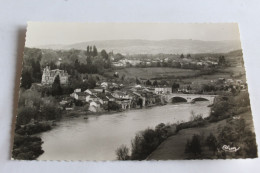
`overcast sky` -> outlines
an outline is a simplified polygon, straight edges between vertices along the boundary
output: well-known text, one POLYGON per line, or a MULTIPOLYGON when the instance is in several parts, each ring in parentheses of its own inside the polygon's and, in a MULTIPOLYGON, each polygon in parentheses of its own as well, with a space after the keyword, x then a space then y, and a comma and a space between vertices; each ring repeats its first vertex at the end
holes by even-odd
POLYGON ((26 42, 26 46, 30 47, 54 44, 70 44, 89 41, 100 40, 136 39, 153 40, 178 39, 185 39, 202 40, 209 41, 232 40, 239 40, 239 32, 237 24, 185 24, 163 23, 49 23, 33 22, 29 22, 28 26, 26 42))

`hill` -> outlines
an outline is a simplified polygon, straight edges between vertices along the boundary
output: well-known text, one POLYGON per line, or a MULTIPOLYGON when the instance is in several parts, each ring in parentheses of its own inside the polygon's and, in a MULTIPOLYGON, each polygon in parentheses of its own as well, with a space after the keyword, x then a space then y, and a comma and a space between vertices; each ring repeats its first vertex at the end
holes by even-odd
POLYGON ((222 41, 209 41, 193 40, 175 39, 155 41, 149 40, 140 40, 135 39, 131 40, 115 40, 93 41, 85 42, 67 45, 52 45, 38 46, 38 48, 47 49, 61 49, 65 50, 72 49, 81 49, 79 50, 85 49, 89 45, 95 45, 99 50, 104 49, 108 51, 112 51, 116 53, 129 54, 157 54, 162 53, 167 54, 171 54, 192 53, 190 54, 199 53, 224 53, 236 50, 241 49, 240 41, 236 40, 222 41))

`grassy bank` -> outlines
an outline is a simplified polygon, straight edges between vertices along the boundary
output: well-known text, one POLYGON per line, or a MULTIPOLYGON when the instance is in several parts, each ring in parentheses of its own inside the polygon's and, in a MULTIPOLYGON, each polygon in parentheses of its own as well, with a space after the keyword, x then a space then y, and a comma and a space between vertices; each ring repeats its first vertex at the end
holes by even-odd
POLYGON ((239 93, 238 95, 227 98, 218 98, 213 106, 211 115, 205 119, 198 118, 190 122, 182 123, 177 126, 177 133, 168 138, 147 157, 148 160, 169 160, 192 159, 216 159, 239 158, 253 158, 257 157, 257 149, 253 125, 252 114, 250 108, 249 101, 247 93, 239 93), (228 146, 225 150, 224 146, 228 146))
MULTIPOLYGON (((220 152, 216 151, 215 153, 207 147, 204 141, 211 134, 218 136, 222 132, 224 128, 229 127, 235 127, 234 123, 238 120, 232 118, 228 118, 217 122, 210 123, 202 127, 197 127, 180 130, 177 134, 170 137, 166 140, 153 152, 151 154, 147 159, 150 160, 171 160, 194 159, 215 159, 222 158, 220 159, 233 158, 243 158, 247 157, 252 158, 256 157, 255 149, 252 148, 253 154, 247 153, 242 152, 247 152, 242 150, 246 150, 246 147, 241 148, 242 153, 226 153, 224 154, 222 150, 220 145, 220 152), (185 148, 188 140, 192 139, 194 135, 198 135, 202 138, 201 141, 201 153, 196 156, 194 154, 185 152, 185 148)), ((253 122, 251 118, 251 112, 247 110, 247 112, 236 115, 245 120, 247 130, 238 135, 242 135, 252 130, 248 128, 252 126, 253 122)), ((246 139, 243 143, 243 139, 240 140, 236 143, 241 146, 245 142, 246 143, 250 142, 251 139, 246 139)), ((231 138, 228 138, 232 141, 228 142, 230 144, 235 142, 235 140, 231 138)), ((232 130, 226 133, 232 133, 232 130)), ((230 134, 234 136, 236 134, 230 134)))

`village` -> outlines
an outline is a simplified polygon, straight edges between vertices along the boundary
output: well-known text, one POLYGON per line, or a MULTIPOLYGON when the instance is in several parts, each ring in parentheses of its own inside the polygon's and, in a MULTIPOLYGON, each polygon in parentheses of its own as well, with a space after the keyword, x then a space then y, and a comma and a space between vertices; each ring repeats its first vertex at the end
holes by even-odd
MULTIPOLYGON (((59 102, 61 110, 69 111, 74 110, 76 106, 77 108, 84 107, 85 111, 92 113, 112 111, 122 111, 130 109, 137 109, 159 105, 163 105, 167 103, 164 96, 172 93, 195 94, 216 94, 217 91, 223 91, 228 93, 246 90, 247 85, 240 79, 233 79, 217 78, 217 79, 208 81, 208 83, 196 88, 195 85, 196 81, 192 82, 191 85, 181 85, 177 83, 165 80, 136 79, 136 82, 127 85, 122 82, 114 81, 112 82, 105 79, 96 82, 95 87, 92 89, 73 88, 73 92, 66 95, 62 95, 61 101, 59 102)), ((54 82, 58 75, 59 76, 60 84, 66 86, 68 82, 69 75, 66 71, 58 69, 51 70, 49 66, 43 69, 41 84, 37 85, 46 86, 51 86, 54 82)), ((139 60, 121 60, 118 62, 114 62, 113 56, 112 58, 114 67, 118 67, 117 63, 120 63, 123 67, 127 67, 127 64, 133 66, 144 63, 139 60)), ((218 63, 214 61, 209 61, 208 57, 204 63, 195 61, 191 63, 201 66, 204 65, 217 65, 218 63)), ((176 98, 171 101, 173 102, 180 102, 184 100, 176 98)), ((115 70, 114 76, 118 77, 120 75, 115 70)), ((191 61, 190 59, 184 58, 183 62, 191 61)), ((61 59, 60 58, 57 65, 61 65, 61 59)), ((162 61, 170 61, 167 59, 161 60, 162 61)), ((150 64, 154 63, 151 60, 150 64)))

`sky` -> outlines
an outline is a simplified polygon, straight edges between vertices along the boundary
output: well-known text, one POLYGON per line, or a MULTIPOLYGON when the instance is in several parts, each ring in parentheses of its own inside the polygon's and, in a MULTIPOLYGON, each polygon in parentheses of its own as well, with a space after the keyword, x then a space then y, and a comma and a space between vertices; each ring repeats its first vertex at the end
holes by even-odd
POLYGON ((210 41, 235 40, 240 40, 238 26, 236 23, 206 24, 188 24, 166 23, 57 23, 28 22, 26 42, 26 47, 31 47, 48 45, 63 44, 65 45, 83 42, 99 40, 108 40, 131 39, 154 40, 179 39, 188 39, 210 41))

